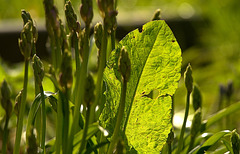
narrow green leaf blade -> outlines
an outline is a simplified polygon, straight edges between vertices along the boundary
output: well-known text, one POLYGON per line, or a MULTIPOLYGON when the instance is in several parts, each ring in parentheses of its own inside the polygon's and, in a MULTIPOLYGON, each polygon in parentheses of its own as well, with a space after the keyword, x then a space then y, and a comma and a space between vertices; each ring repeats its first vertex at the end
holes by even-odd
POLYGON ((211 126, 223 118, 235 112, 240 110, 240 102, 236 102, 238 103, 235 103, 228 107, 223 109, 215 114, 208 118, 208 120, 204 121, 204 123, 202 127, 202 130, 201 131, 203 132, 211 126))
POLYGON ((206 141, 204 143, 197 151, 196 154, 201 154, 205 152, 203 151, 207 151, 210 147, 216 143, 225 135, 231 133, 231 131, 227 130, 219 132, 216 133, 212 136, 206 141))
POLYGON ((180 78, 181 60, 181 50, 174 36, 164 20, 150 22, 144 25, 141 32, 135 30, 129 33, 119 44, 115 51, 112 52, 106 68, 104 72, 104 80, 106 84, 106 91, 105 93, 107 102, 105 103, 105 107, 100 117, 100 121, 101 125, 112 133, 114 129, 119 102, 120 99, 121 83, 118 79, 120 78, 120 74, 118 70, 118 61, 120 50, 124 45, 131 61, 131 74, 128 84, 125 109, 125 115, 123 118, 122 127, 122 131, 126 133, 126 136, 130 146, 132 146, 139 152, 159 152, 166 141, 169 132, 172 126, 170 122, 171 116, 171 97, 175 92, 180 78), (149 95, 153 92, 158 93, 156 97, 152 98, 149 95))

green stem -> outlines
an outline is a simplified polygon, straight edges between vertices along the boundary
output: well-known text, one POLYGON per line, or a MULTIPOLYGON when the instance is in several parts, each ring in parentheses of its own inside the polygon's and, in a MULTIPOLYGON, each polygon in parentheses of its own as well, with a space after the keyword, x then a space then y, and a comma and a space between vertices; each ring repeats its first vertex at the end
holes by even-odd
MULTIPOLYGON (((67 85, 65 85, 65 91, 63 97, 63 101, 64 99, 62 106, 63 104, 63 139, 64 143, 68 143, 68 139, 69 127, 69 107, 68 96, 69 88, 68 90, 67 85)), ((67 153, 67 144, 63 144, 63 153, 67 153)))
POLYGON ((27 93, 28 74, 28 68, 29 60, 27 59, 25 59, 25 66, 24 77, 24 81, 22 95, 19 114, 17 125, 16 136, 14 148, 14 152, 12 153, 17 154, 21 153, 20 152, 20 145, 22 133, 23 124, 23 120, 24 116, 26 103, 27 93))
POLYGON ((63 120, 62 103, 63 103, 62 94, 60 90, 59 92, 59 97, 57 105, 57 118, 56 133, 56 137, 55 146, 56 154, 60 154, 60 152, 62 148, 62 134, 63 126, 63 122, 62 118, 63 120))
POLYGON ((114 130, 113 135, 111 139, 111 142, 108 150, 108 154, 112 154, 115 146, 116 146, 116 144, 118 140, 120 129, 121 124, 123 117, 125 105, 126 92, 127 88, 127 82, 124 78, 123 80, 123 85, 122 83, 121 93, 120 104, 118 113, 117 120, 114 130))
POLYGON ((102 39, 102 43, 100 53, 100 59, 98 71, 97 75, 96 92, 96 98, 94 103, 91 108, 91 114, 90 123, 92 123, 94 121, 95 117, 95 109, 98 104, 102 94, 102 84, 103 74, 106 63, 107 46, 107 40, 108 42, 107 38, 108 36, 107 27, 105 23, 104 25, 104 30, 102 39))
POLYGON ((8 125, 9 119, 7 115, 4 128, 3 137, 2 150, 2 154, 7 154, 7 149, 8 135, 8 125))
POLYGON ((182 151, 183 147, 183 140, 186 127, 187 118, 188 118, 189 109, 189 105, 190 95, 192 93, 188 92, 187 95, 186 105, 185 112, 184 120, 182 126, 179 140, 177 153, 180 153, 182 151))
POLYGON ((42 131, 41 144, 42 151, 43 149, 42 153, 45 154, 46 150, 45 152, 45 143, 46 127, 46 117, 45 102, 44 93, 42 85, 40 85, 41 101, 42 106, 41 110, 42 114, 42 129, 41 127, 42 131))
POLYGON ((195 138, 195 136, 191 136, 190 143, 188 148, 188 152, 189 152, 193 149, 195 138))
MULTIPOLYGON (((62 56, 61 50, 61 46, 59 38, 56 36, 54 36, 55 40, 56 44, 55 42, 56 46, 55 52, 56 64, 56 68, 55 69, 57 73, 58 71, 61 66, 61 54, 62 56)), ((57 34, 57 32, 54 33, 57 34)))
POLYGON ((91 112, 90 108, 91 109, 90 105, 88 105, 86 113, 86 119, 83 132, 82 140, 80 148, 79 153, 82 154, 84 150, 84 148, 86 145, 86 140, 88 128, 90 116, 90 110, 91 112))
POLYGON ((86 30, 84 39, 83 54, 83 60, 82 64, 80 68, 80 72, 77 77, 78 80, 79 78, 79 85, 77 86, 76 93, 79 95, 75 95, 75 103, 73 119, 77 122, 73 122, 71 127, 68 145, 68 150, 67 150, 69 154, 73 152, 72 151, 73 139, 78 127, 78 123, 80 114, 80 107, 82 103, 83 105, 83 99, 85 87, 85 83, 87 75, 87 70, 89 54, 89 43, 90 25, 86 26, 86 30))
POLYGON ((116 32, 115 29, 114 31, 112 27, 111 34, 111 40, 112 50, 111 51, 115 50, 115 38, 116 32))

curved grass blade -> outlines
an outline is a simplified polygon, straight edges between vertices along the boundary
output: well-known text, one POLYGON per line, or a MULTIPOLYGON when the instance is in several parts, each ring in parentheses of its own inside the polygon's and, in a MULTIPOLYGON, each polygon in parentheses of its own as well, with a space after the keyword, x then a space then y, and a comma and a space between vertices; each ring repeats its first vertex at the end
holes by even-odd
POLYGON ((201 132, 203 132, 211 126, 223 118, 235 112, 240 110, 240 102, 237 102, 226 108, 225 108, 222 110, 211 116, 211 117, 204 121, 204 122, 201 127, 202 127, 201 130, 201 132))
POLYGON ((213 145, 218 142, 221 138, 227 134, 229 134, 232 132, 228 130, 223 130, 225 131, 221 131, 216 133, 212 136, 206 141, 203 143, 199 149, 194 149, 189 153, 192 154, 190 153, 197 154, 201 154, 205 152, 203 151, 206 151, 213 145))
MULTIPOLYGON (((27 122, 26 133, 26 139, 28 139, 28 135, 29 136, 31 135, 31 131, 33 128, 34 123, 36 115, 41 104, 41 94, 39 93, 35 98, 30 109, 27 122)), ((52 98, 50 99, 54 100, 54 97, 56 100, 56 98, 53 96, 57 94, 50 92, 44 92, 44 96, 45 100, 47 98, 52 98)), ((28 144, 28 141, 27 142, 28 144)))

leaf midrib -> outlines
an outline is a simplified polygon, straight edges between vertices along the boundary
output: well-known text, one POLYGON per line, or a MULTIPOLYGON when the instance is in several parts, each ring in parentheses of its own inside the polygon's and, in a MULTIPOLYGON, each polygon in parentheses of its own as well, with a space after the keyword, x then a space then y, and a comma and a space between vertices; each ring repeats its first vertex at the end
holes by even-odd
MULTIPOLYGON (((141 71, 140 74, 139 78, 137 79, 137 83, 134 89, 134 91, 133 96, 135 97, 132 97, 129 108, 127 112, 127 116, 125 122, 123 132, 125 133, 127 125, 128 120, 130 115, 131 110, 134 99, 135 99, 136 93, 140 79, 142 75, 144 69, 146 65, 146 63, 148 59, 149 55, 151 54, 152 50, 156 43, 156 41, 158 37, 159 33, 162 28, 163 24, 162 24, 164 21, 161 22, 162 25, 161 26, 158 30, 158 32, 154 40, 154 42, 149 53, 149 54, 148 54, 143 66, 141 71)), ((140 31, 139 33, 141 34, 140 31)))

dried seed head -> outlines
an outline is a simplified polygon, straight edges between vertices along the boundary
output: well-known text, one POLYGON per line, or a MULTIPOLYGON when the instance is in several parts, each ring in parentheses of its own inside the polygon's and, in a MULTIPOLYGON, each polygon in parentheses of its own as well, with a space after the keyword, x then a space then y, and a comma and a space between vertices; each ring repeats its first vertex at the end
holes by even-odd
POLYGON ((91 105, 94 101, 95 97, 94 93, 95 87, 94 81, 92 75, 90 74, 89 73, 86 79, 85 90, 84 100, 87 106, 91 105))
POLYGON ((1 104, 6 113, 6 117, 9 118, 10 118, 12 112, 12 108, 14 107, 12 107, 11 96, 11 90, 7 82, 5 81, 7 80, 4 80, 1 85, 1 104))
POLYGON ((121 74, 124 80, 129 81, 131 70, 131 64, 129 56, 127 51, 125 47, 123 46, 120 52, 120 55, 118 63, 118 67, 121 74))
POLYGON ((202 119, 201 112, 201 108, 199 108, 194 114, 194 116, 192 122, 191 129, 190 133, 192 137, 196 136, 199 131, 200 131, 202 119))
POLYGON ((82 0, 82 3, 80 7, 80 14, 83 20, 87 26, 89 26, 93 18, 93 9, 92 0, 82 0))
POLYGON ((96 45, 98 49, 101 49, 102 38, 103 34, 103 28, 102 23, 97 23, 94 28, 94 37, 96 45))
POLYGON ((193 89, 193 82, 192 73, 192 69, 190 64, 189 63, 184 74, 185 85, 187 89, 188 93, 191 93, 193 89))
POLYGON ((40 85, 41 85, 43 80, 44 74, 44 69, 43 64, 38 56, 35 54, 33 57, 33 64, 34 76, 37 84, 40 85))
POLYGON ((202 98, 201 93, 197 85, 194 85, 193 90, 192 97, 192 101, 193 107, 195 111, 198 109, 202 107, 202 98))

